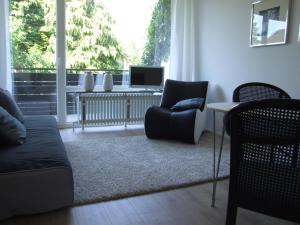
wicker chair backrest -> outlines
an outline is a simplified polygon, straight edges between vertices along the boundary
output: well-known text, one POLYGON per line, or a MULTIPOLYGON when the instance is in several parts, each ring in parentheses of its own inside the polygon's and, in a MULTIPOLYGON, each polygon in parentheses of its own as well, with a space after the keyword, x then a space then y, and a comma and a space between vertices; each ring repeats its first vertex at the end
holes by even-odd
POLYGON ((239 86, 234 90, 233 95, 233 101, 236 102, 244 102, 256 100, 271 99, 290 99, 291 97, 283 90, 278 87, 275 86, 270 84, 256 82, 252 82, 250 83, 246 83, 239 86))

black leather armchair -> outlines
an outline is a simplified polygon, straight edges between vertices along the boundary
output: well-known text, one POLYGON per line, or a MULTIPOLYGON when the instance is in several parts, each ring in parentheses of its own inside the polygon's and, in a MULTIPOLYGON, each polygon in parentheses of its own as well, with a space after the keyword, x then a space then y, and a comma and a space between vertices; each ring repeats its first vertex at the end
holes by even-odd
POLYGON ((164 89, 161 104, 160 106, 153 106, 148 109, 145 116, 145 131, 148 138, 159 139, 174 139, 189 143, 198 143, 200 136, 204 129, 206 121, 205 120, 205 106, 207 93, 208 83, 207 81, 192 82, 188 82, 171 80, 167 80, 164 89))

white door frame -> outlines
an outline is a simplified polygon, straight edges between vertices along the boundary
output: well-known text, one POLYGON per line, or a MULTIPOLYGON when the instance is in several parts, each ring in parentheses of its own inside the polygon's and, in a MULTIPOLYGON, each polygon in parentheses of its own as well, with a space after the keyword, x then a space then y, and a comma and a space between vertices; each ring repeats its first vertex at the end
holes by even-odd
POLYGON ((65 0, 56 0, 56 72, 57 94, 57 112, 58 124, 63 127, 66 123, 66 112, 67 114, 66 107, 66 5, 65 0))
POLYGON ((11 63, 10 43, 9 26, 9 6, 8 1, 10 0, 1 0, 0 3, 0 87, 4 89, 6 89, 12 92, 12 82, 11 63))

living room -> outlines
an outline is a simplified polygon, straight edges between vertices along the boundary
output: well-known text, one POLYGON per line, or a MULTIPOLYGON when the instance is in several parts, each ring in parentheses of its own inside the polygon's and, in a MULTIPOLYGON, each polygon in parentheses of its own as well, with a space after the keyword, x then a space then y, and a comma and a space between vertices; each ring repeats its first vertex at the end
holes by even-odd
MULTIPOLYGON (((201 112, 207 117, 200 122, 205 127, 198 144, 188 144, 181 140, 171 140, 167 138, 147 138, 143 118, 139 118, 136 125, 133 119, 125 125, 123 118, 116 122, 107 121, 97 124, 90 123, 82 130, 81 105, 76 101, 86 92, 84 88, 86 74, 92 73, 94 77, 93 95, 99 94, 104 88, 104 76, 113 77, 112 91, 104 93, 110 102, 116 91, 129 87, 130 65, 142 64, 136 59, 123 63, 120 72, 113 62, 106 61, 81 67, 85 63, 80 47, 65 44, 69 41, 66 30, 71 29, 79 31, 69 25, 76 22, 77 15, 85 2, 95 2, 101 5, 102 1, 39 1, 13 1, 5 0, 0 2, 0 86, 12 93, 25 117, 25 126, 28 113, 34 117, 47 114, 56 119, 60 129, 55 138, 62 138, 63 147, 59 144, 54 146, 65 149, 73 177, 65 170, 58 176, 51 171, 47 178, 29 177, 20 181, 14 177, 15 173, 5 171, 0 174, 2 184, 9 182, 14 186, 1 185, 0 214, 2 218, 0 224, 186 224, 226 224, 230 169, 230 142, 233 134, 225 137, 218 182, 214 181, 214 174, 221 138, 224 113, 216 112, 208 105, 217 102, 232 103, 233 92, 240 85, 251 82, 259 82, 273 85, 283 90, 294 100, 300 98, 300 93, 298 88, 300 69, 300 0, 265 0, 260 3, 252 1, 191 0, 149 1, 144 4, 138 1, 128 1, 129 7, 125 9, 126 3, 114 1, 108 2, 106 6, 116 24, 121 20, 133 22, 141 19, 144 44, 130 48, 142 57, 148 37, 147 30, 151 20, 153 10, 158 2, 168 4, 169 10, 162 9, 163 15, 170 15, 169 19, 164 20, 169 26, 170 33, 164 32, 165 37, 169 37, 169 42, 162 42, 160 48, 169 50, 160 62, 150 66, 164 67, 164 80, 169 79, 186 82, 209 81, 205 102, 207 108, 201 112), (38 3, 44 2, 46 7, 52 4, 57 6, 48 11, 55 16, 47 22, 52 25, 51 30, 38 30, 37 33, 54 33, 47 43, 53 43, 51 51, 55 53, 55 57, 47 55, 48 50, 32 49, 28 52, 40 53, 29 59, 20 51, 15 55, 17 48, 13 45, 15 38, 20 37, 26 31, 37 32, 31 27, 22 26, 22 14, 15 14, 18 20, 11 21, 11 2, 19 3, 25 9, 28 2, 38 3), (256 46, 250 39, 254 24, 252 18, 256 8, 265 1, 273 4, 288 5, 285 13, 286 21, 286 37, 279 43, 256 46), (46 57, 52 58, 51 67, 45 68, 43 62, 46 57), (129 9, 136 13, 139 19, 132 17, 124 18, 129 9), (32 81, 43 83, 40 87, 29 89, 32 81), (46 92, 34 100, 30 94, 40 93, 40 89, 46 92), (39 78, 41 74, 48 74, 46 80, 40 82, 39 78), (214 152, 214 126, 216 130, 217 138, 214 152), (39 76, 31 76, 28 81, 24 77, 39 72, 39 76), (65 10, 66 6, 72 8, 72 16, 65 10), (31 97, 30 104, 19 104, 31 97), (38 186, 29 185, 28 179, 38 186), (215 193, 214 208, 211 200, 215 193), (80 60, 78 64, 74 63, 73 58, 80 60), (29 64, 31 71, 24 69, 29 64), (72 179, 75 185, 68 186, 72 179), (114 8, 119 8, 115 12, 109 11, 114 8), (8 190, 17 192, 8 194, 8 190), (72 191, 75 196, 69 196, 72 191), (14 64, 19 62, 28 64, 14 64), (55 208, 55 204, 62 206, 55 208)), ((300 222, 283 210, 283 217, 278 213, 256 212, 241 208, 237 212, 236 224, 296 224, 300 222)), ((132 27, 120 24, 119 35, 124 34, 122 41, 129 38, 132 27)), ((129 54, 115 46, 105 53, 115 60, 122 55, 112 55, 116 52, 129 54)), ((164 129, 163 122, 155 122, 160 129, 164 129)), ((44 140, 49 139, 46 145, 51 145, 50 136, 45 135, 44 140)), ((56 121, 46 125, 54 129, 56 121)), ((109 22, 109 18, 101 15, 101 19, 109 22)), ((3 159, 7 151, 2 145, 3 159)), ((102 45, 94 52, 103 52, 102 45)), ((165 96, 165 91, 158 92, 158 96, 165 96)), ((107 29, 105 34, 118 31, 107 29)), ((299 182, 299 173, 293 178, 299 182)), ((29 41, 24 38, 18 44, 29 41)), ((98 56, 90 55, 91 61, 98 56)), ((42 122, 38 121, 35 126, 41 126, 42 122)), ((95 21, 94 27, 102 25, 95 21)), ((299 188, 296 194, 299 203, 299 188)), ((150 94, 158 91, 146 90, 150 94)), ((186 124, 178 134, 186 129, 186 124)), ((32 130, 27 128, 28 136, 32 130)), ((42 138, 44 131, 38 134, 42 138)), ((32 143, 28 139, 25 145, 32 143)), ((0 159, 0 165, 6 162, 0 159)), ((106 59, 103 53, 101 58, 106 59)))

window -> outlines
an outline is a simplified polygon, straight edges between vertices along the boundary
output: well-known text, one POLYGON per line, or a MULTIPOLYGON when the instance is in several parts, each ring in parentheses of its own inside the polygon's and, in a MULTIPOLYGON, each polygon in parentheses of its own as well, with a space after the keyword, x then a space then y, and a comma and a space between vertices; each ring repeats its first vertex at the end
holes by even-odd
MULTIPOLYGON (((63 86, 66 99, 65 106, 67 114, 76 114, 76 107, 74 103, 74 91, 81 90, 85 72, 90 71, 95 75, 96 89, 101 89, 103 73, 109 71, 114 75, 114 85, 128 85, 128 65, 166 66, 165 73, 168 74, 170 39, 170 0, 149 0, 145 1, 135 0, 64 0, 66 4, 66 62, 66 87, 63 86)), ((57 88, 59 84, 57 84, 55 47, 56 43, 65 40, 56 40, 56 11, 55 0, 10 0, 10 26, 13 61, 13 86, 16 99, 22 110, 26 114, 57 114, 57 88)))
POLYGON ((43 115, 47 114, 56 115, 57 113, 56 79, 55 58, 55 0, 32 0, 24 1, 10 0, 9 4, 10 10, 10 32, 12 53, 13 89, 14 95, 17 102, 24 114, 29 115, 43 115))

